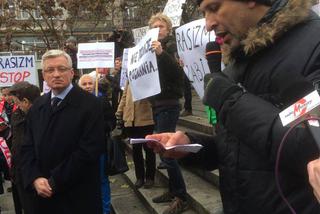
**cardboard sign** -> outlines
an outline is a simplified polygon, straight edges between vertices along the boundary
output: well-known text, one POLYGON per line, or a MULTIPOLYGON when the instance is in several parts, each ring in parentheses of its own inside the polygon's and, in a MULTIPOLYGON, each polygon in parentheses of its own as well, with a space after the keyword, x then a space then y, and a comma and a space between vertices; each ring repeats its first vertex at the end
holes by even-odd
POLYGON ((128 49, 128 70, 127 72, 133 97, 133 101, 140 100, 160 93, 161 91, 157 61, 155 53, 151 47, 152 42, 158 40, 159 28, 154 28, 147 32, 147 33, 135 47, 128 49))
POLYGON ((114 66, 114 51, 115 47, 113 42, 106 42, 102 43, 80 43, 78 46, 77 60, 77 65, 78 69, 97 68, 113 68, 114 66))
POLYGON ((172 27, 175 27, 180 26, 182 11, 183 13, 182 6, 186 1, 187 0, 168 0, 168 1, 164 9, 163 13, 168 16, 171 20, 172 24, 172 27))
POLYGON ((30 83, 38 86, 39 85, 38 80, 38 73, 36 69, 35 58, 33 55, 24 55, 20 56, 0 56, 0 87, 6 87, 11 86, 15 83, 23 81, 27 81, 30 83))
POLYGON ((138 44, 140 40, 144 37, 149 30, 149 26, 144 26, 144 27, 133 29, 132 30, 133 35, 135 44, 138 44))
POLYGON ((206 44, 210 41, 214 41, 216 36, 213 31, 208 33, 205 28, 205 19, 201 19, 186 24, 176 29, 176 35, 177 47, 179 58, 183 61, 184 67, 184 71, 187 76, 188 77, 200 98, 202 98, 204 94, 204 78, 205 74, 210 73, 205 56, 205 50, 206 44))
POLYGON ((128 50, 126 47, 123 51, 122 61, 122 65, 120 79, 120 87, 123 91, 124 90, 126 83, 128 79, 127 73, 128 67, 127 65, 128 61, 128 50))
POLYGON ((312 7, 312 11, 313 9, 320 17, 320 3, 317 4, 312 7))

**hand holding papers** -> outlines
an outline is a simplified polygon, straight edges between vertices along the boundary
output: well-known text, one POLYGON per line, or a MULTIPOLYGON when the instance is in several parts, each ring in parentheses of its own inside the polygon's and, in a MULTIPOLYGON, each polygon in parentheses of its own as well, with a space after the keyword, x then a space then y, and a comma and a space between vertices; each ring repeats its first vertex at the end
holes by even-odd
POLYGON ((148 142, 157 143, 161 145, 162 145, 165 150, 172 150, 176 151, 185 152, 197 153, 203 146, 199 144, 191 144, 177 145, 166 147, 161 144, 160 143, 158 140, 154 139, 149 139, 137 138, 134 138, 130 139, 130 144, 146 143, 148 142))

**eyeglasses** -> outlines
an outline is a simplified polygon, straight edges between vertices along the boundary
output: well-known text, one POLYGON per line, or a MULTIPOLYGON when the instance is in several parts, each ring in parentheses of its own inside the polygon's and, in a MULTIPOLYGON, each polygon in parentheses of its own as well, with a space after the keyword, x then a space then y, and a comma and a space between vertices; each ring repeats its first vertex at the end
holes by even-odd
POLYGON ((56 67, 49 67, 43 71, 46 73, 51 74, 56 70, 60 73, 63 73, 70 70, 71 68, 63 66, 60 66, 56 67))

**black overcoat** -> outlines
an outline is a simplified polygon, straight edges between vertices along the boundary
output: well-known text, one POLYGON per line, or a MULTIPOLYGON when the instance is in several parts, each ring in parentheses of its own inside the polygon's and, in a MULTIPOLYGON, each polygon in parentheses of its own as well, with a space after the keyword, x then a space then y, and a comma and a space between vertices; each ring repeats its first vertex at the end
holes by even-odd
POLYGON ((101 198, 99 166, 99 158, 104 149, 105 137, 103 127, 103 122, 101 102, 95 97, 79 88, 75 85, 57 108, 53 111, 50 105, 50 93, 46 94, 38 99, 31 108, 27 117, 26 136, 24 144, 21 151, 22 155, 22 161, 23 181, 26 188, 33 189, 32 184, 35 179, 39 177, 49 178, 52 183, 54 191, 53 197, 48 199, 38 197, 39 214, 74 214, 102 213, 101 206, 101 198))

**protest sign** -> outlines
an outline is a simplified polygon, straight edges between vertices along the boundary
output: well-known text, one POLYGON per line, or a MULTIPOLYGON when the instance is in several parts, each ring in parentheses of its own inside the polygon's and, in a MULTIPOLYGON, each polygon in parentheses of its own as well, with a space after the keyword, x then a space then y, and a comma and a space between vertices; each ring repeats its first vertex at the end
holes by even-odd
POLYGON ((82 43, 78 44, 77 63, 78 69, 95 68, 113 68, 114 66, 114 43, 112 42, 105 42, 101 43, 82 43))
POLYGON ((196 91, 198 95, 202 98, 204 94, 204 78, 205 74, 210 73, 205 56, 205 49, 207 42, 215 40, 215 36, 214 32, 208 32, 205 28, 205 19, 201 19, 186 24, 176 29, 176 37, 178 54, 180 58, 184 64, 184 71, 191 82, 196 91))
POLYGON ((20 56, 0 56, 0 87, 7 87, 12 85, 17 82, 26 81, 30 83, 35 85, 39 85, 38 82, 38 74, 36 69, 35 58, 33 55, 22 55, 20 56))
POLYGON ((122 61, 122 65, 120 79, 120 87, 123 91, 126 84, 127 79, 128 81, 127 73, 128 67, 127 69, 128 54, 128 50, 126 47, 123 51, 122 61))
POLYGON ((156 56, 151 46, 152 42, 158 39, 159 28, 154 28, 147 32, 147 33, 135 47, 128 49, 128 78, 130 85, 133 97, 133 101, 143 99, 157 94, 161 92, 157 62, 156 56))
POLYGON ((180 26, 182 11, 183 13, 182 6, 186 0, 168 0, 168 1, 163 11, 164 14, 168 16, 171 20, 172 22, 172 26, 175 27, 180 26))
POLYGON ((320 14, 320 3, 317 4, 312 7, 312 8, 319 16, 320 14))
POLYGON ((149 31, 149 26, 144 26, 144 27, 133 29, 132 30, 133 35, 135 44, 138 44, 141 39, 146 35, 147 31, 149 31))

